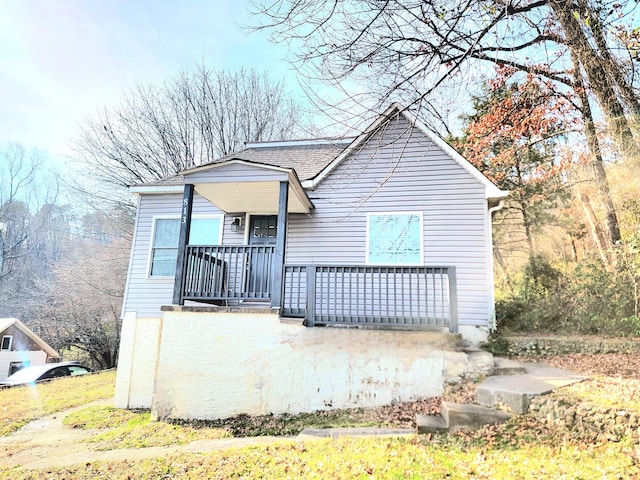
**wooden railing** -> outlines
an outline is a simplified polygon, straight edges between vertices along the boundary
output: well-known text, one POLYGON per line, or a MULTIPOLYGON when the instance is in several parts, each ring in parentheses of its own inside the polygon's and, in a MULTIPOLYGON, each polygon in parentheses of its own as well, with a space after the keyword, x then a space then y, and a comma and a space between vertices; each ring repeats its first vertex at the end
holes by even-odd
POLYGON ((187 246, 181 285, 182 300, 226 300, 233 299, 240 300, 263 299, 271 299, 273 259, 275 246, 226 246, 187 246))
POLYGON ((307 325, 369 325, 404 328, 423 327, 447 327, 452 331, 457 331, 456 267, 403 267, 379 266, 291 265, 285 265, 283 316, 305 317, 307 325))
MULTIPOLYGON (((392 328, 448 327, 452 332, 457 330, 456 267, 420 267, 313 265, 286 265, 282 289, 283 297, 282 316, 305 318, 306 325, 370 325, 392 328)), ((272 283, 275 246, 187 246, 181 288, 181 302, 188 300, 214 302, 231 300, 238 301, 271 299, 274 288, 281 288, 272 283)))

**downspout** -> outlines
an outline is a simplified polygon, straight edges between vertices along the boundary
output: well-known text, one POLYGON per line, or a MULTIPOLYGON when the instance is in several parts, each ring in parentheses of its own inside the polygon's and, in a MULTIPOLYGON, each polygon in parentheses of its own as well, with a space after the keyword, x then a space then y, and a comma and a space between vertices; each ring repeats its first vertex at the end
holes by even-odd
POLYGON ((504 199, 500 199, 497 205, 488 208, 488 214, 489 226, 488 224, 489 240, 488 244, 489 254, 488 256, 491 267, 489 274, 490 296, 489 302, 492 307, 490 317, 490 330, 495 330, 497 326, 496 323, 494 284, 494 267, 493 256, 492 221, 493 213, 501 210, 504 206, 504 199))
POLYGON ((504 206, 504 199, 501 199, 497 205, 488 209, 490 216, 496 211, 497 211, 501 210, 504 206))

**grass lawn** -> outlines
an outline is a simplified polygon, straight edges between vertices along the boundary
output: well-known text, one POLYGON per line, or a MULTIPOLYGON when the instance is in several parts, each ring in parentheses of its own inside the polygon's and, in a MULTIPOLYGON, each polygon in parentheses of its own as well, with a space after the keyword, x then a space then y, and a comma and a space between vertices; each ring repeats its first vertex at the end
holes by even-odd
POLYGON ((83 464, 75 467, 40 470, 20 470, 0 471, 0 478, 23 479, 63 479, 67 480, 105 478, 114 479, 194 479, 261 478, 272 479, 289 478, 356 479, 468 479, 525 479, 556 478, 578 479, 637 478, 640 471, 626 451, 632 447, 628 444, 599 444, 557 443, 554 437, 530 443, 517 441, 517 436, 504 436, 505 432, 495 432, 502 439, 509 438, 516 443, 507 445, 485 432, 483 438, 465 438, 456 436, 428 438, 420 437, 405 439, 350 439, 297 442, 289 440, 272 445, 232 449, 204 454, 191 454, 143 460, 83 464))
MULTIPOLYGON (((229 449, 207 453, 185 453, 148 459, 85 463, 71 467, 42 469, 0 468, 0 479, 157 479, 223 478, 422 479, 538 479, 542 478, 605 479, 640 478, 640 446, 627 439, 617 442, 581 442, 572 438, 564 430, 545 427, 529 416, 520 416, 503 425, 486 427, 475 432, 396 438, 385 438, 296 441, 287 439, 268 445, 229 449)), ((99 450, 185 444, 196 440, 260 434, 294 434, 304 426, 387 425, 400 417, 397 411, 386 409, 368 410, 356 409, 291 416, 239 417, 221 422, 188 422, 178 423, 152 422, 147 411, 124 411, 108 407, 93 406, 78 410, 67 417, 65 423, 68 427, 88 429, 93 433, 87 441, 91 448, 99 450)), ((33 390, 21 388, 0 392, 0 409, 9 431, 15 429, 14 412, 23 412, 20 422, 113 394, 113 373, 107 373, 79 379, 66 379, 37 387, 33 390), (98 382, 93 384, 63 383, 77 380, 98 382), (76 400, 70 405, 60 397, 68 395, 76 400), (31 401, 36 395, 41 401, 31 401)), ((599 376, 592 380, 566 389, 562 394, 597 405, 626 405, 627 409, 640 409, 638 401, 638 380, 599 376)))
POLYGON ((183 445, 198 440, 230 437, 231 433, 221 428, 204 428, 187 424, 181 425, 152 421, 150 413, 146 411, 134 411, 119 409, 111 407, 101 407, 95 406, 79 410, 68 415, 64 420, 64 424, 72 428, 78 428, 96 430, 98 431, 86 441, 94 445, 96 450, 107 450, 129 448, 140 448, 173 445, 183 445))
POLYGON ((116 370, 111 370, 90 375, 62 378, 49 382, 37 384, 33 386, 23 386, 0 390, 0 437, 5 436, 17 430, 28 422, 38 418, 97 400, 112 397, 114 393, 116 370))

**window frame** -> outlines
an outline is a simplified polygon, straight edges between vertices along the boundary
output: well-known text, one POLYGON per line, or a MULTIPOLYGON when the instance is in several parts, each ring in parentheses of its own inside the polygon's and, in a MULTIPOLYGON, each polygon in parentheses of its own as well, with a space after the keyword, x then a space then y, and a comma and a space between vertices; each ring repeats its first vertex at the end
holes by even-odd
MULTIPOLYGON (((179 215, 154 215, 152 218, 152 223, 151 234, 149 238, 149 245, 147 257, 146 278, 148 280, 157 281, 155 280, 164 281, 175 279, 175 275, 169 276, 152 275, 154 244, 155 235, 158 222, 158 220, 180 220, 181 216, 179 215)), ((218 219, 220 223, 218 239, 218 243, 212 243, 212 245, 221 245, 225 226, 225 214, 201 214, 199 215, 192 215, 192 220, 209 219, 218 219)))
POLYGON ((424 220, 422 211, 394 211, 390 212, 380 211, 368 212, 366 220, 366 234, 365 259, 366 265, 377 266, 424 266, 424 220), (400 263, 378 262, 370 262, 370 220, 372 216, 414 216, 418 216, 419 221, 420 247, 420 253, 418 263, 400 263))
POLYGON ((0 351, 11 351, 11 350, 13 343, 13 335, 3 335, 2 338, 0 345, 0 351), (7 348, 4 348, 5 340, 5 338, 9 340, 7 348))

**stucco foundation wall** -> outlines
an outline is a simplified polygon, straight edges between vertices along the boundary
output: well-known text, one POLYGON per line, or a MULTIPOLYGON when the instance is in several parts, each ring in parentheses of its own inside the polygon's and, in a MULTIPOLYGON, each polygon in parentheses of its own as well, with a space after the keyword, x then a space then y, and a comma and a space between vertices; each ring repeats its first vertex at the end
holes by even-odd
POLYGON ((117 408, 150 408, 152 403, 160 336, 162 328, 162 319, 137 318, 136 313, 125 313, 123 321, 115 391, 114 404, 117 408))
POLYGON ((239 414, 295 413, 320 409, 351 407, 366 407, 441 395, 448 363, 466 358, 464 353, 454 351, 458 338, 448 333, 430 332, 401 332, 328 328, 306 328, 298 324, 283 323, 275 314, 165 312, 162 329, 152 412, 160 418, 182 418, 205 419, 225 418, 239 414))

